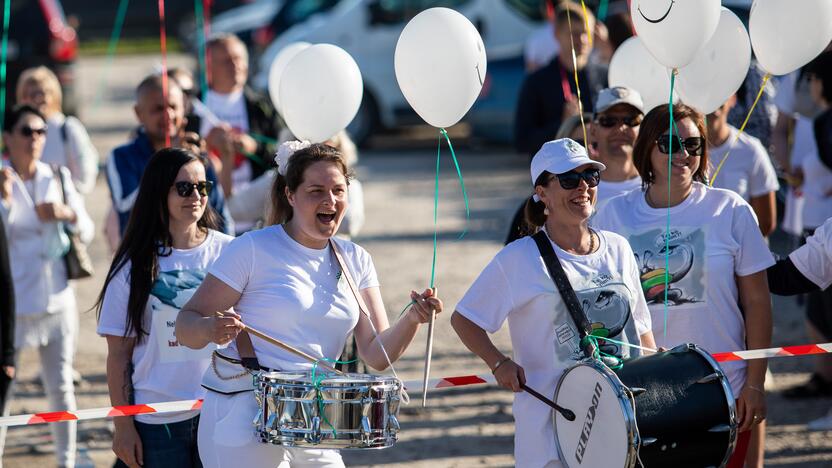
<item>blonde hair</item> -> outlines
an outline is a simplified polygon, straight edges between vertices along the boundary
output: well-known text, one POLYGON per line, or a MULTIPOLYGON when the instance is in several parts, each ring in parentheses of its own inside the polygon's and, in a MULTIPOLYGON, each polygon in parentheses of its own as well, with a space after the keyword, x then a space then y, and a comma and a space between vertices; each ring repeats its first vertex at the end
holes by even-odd
POLYGON ((16 90, 17 102, 23 101, 23 94, 26 86, 33 84, 43 87, 45 93, 49 94, 52 98, 52 108, 47 110, 49 112, 57 112, 61 110, 62 106, 62 92, 60 84, 57 77, 51 70, 44 66, 40 66, 24 70, 19 77, 16 90))

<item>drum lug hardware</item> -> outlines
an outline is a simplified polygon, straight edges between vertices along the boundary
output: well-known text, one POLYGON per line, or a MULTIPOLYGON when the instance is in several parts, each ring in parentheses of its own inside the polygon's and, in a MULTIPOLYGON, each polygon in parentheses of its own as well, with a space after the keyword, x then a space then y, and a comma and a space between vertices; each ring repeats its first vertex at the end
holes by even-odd
POLYGON ((639 387, 631 387, 629 389, 634 398, 635 397, 636 397, 648 391, 647 390, 647 389, 639 387))
POLYGON ((365 443, 369 445, 371 441, 371 432, 369 420, 367 416, 363 416, 361 419, 361 423, 360 432, 362 439, 365 443))
POLYGON ((692 349, 694 349, 694 346, 690 344, 681 344, 669 350, 669 353, 674 354, 686 353, 687 352, 692 349))
POLYGON ((721 424, 713 427, 708 430, 708 432, 714 433, 719 432, 728 432, 731 430, 731 426, 727 424, 721 424))
POLYGON ((311 442, 317 444, 321 442, 322 438, 321 429, 320 427, 321 423, 321 419, 318 415, 312 418, 312 431, 310 435, 311 442))
POLYGON ((388 417, 388 421, 387 426, 391 429, 396 432, 400 430, 400 424, 397 419, 395 415, 389 413, 388 417))
POLYGON ((648 438, 643 438, 642 442, 642 446, 648 446, 652 444, 657 442, 658 439, 657 438, 647 437, 648 438))
POLYGON ((720 379, 722 376, 719 372, 715 372, 713 373, 708 375, 696 381, 697 384, 703 384, 712 382, 720 379))

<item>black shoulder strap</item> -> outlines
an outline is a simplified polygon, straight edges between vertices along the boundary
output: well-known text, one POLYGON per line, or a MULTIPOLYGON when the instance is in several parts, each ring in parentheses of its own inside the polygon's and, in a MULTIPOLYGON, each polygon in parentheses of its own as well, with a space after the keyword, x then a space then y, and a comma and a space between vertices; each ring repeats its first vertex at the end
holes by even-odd
MULTIPOLYGON (((549 273, 553 280, 573 320, 577 327, 582 343, 584 343, 583 338, 589 334, 591 330, 591 326, 573 289, 551 244, 545 231, 541 230, 532 236, 536 243, 549 273)), ((592 350, 588 349, 589 343, 585 344, 584 351, 588 357, 592 355, 592 350)))

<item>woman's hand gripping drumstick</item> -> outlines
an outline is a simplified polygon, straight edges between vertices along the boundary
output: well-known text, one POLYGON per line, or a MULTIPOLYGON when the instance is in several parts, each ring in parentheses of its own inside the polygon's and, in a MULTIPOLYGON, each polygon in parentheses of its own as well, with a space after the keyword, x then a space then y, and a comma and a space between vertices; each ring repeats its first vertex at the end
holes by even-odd
MULTIPOLYGON (((426 351, 423 378, 422 407, 426 407, 426 400, 428 389, 428 382, 430 375, 430 371, 432 354, 432 350, 434 334, 434 327, 436 315, 436 309, 429 304, 427 304, 430 309, 430 315, 428 323, 428 335, 426 345, 426 351)), ((427 303, 426 297, 417 295, 412 290, 411 295, 414 303, 418 304, 418 298, 427 303)), ((425 291, 425 294, 430 293, 430 296, 436 300, 436 288, 432 288, 425 291)))
MULTIPOLYGON (((317 363, 317 366, 326 370, 341 375, 345 374, 321 360, 251 327, 245 324, 239 320, 239 315, 230 311, 224 312, 217 312, 219 325, 218 325, 221 338, 227 339, 226 343, 236 338, 240 331, 244 330, 251 334, 260 338, 269 343, 303 358, 313 364, 317 363), (229 322, 228 319, 233 319, 233 322, 229 322)), ((218 341, 213 341, 219 344, 225 344, 218 341)))

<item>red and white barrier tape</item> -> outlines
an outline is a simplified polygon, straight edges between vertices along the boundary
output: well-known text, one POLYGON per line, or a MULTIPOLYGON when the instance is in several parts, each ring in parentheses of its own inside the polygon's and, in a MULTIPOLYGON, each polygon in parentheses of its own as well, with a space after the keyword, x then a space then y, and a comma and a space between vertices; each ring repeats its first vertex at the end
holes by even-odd
MULTIPOLYGON (((141 414, 164 413, 197 410, 202 407, 202 400, 182 400, 169 402, 79 410, 17 415, 0 418, 0 425, 9 427, 31 425, 53 422, 76 421, 125 416, 132 416, 141 414)), ((716 361, 721 362, 792 356, 801 356, 828 353, 832 353, 832 343, 791 346, 754 350, 718 353, 712 355, 716 361)), ((475 385, 492 384, 496 382, 492 375, 469 375, 432 379, 428 383, 428 389, 439 389, 475 385)), ((418 380, 404 382, 405 388, 410 392, 422 390, 422 382, 418 380)))

